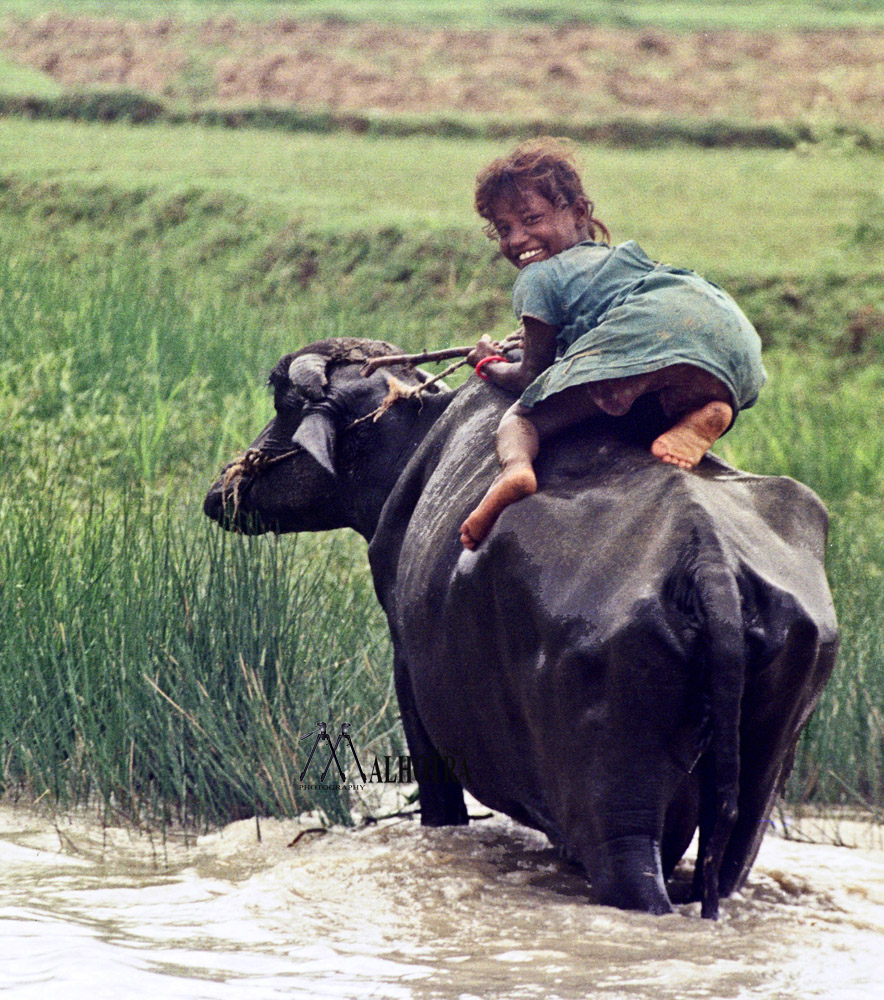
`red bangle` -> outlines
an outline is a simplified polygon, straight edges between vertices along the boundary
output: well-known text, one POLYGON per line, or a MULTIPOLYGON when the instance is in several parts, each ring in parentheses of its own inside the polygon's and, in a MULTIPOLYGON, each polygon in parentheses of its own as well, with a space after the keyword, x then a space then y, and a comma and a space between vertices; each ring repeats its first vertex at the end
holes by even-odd
POLYGON ((482 359, 475 365, 475 373, 484 380, 488 381, 489 379, 488 375, 483 373, 482 370, 483 366, 492 362, 508 362, 508 359, 500 355, 493 355, 482 359))

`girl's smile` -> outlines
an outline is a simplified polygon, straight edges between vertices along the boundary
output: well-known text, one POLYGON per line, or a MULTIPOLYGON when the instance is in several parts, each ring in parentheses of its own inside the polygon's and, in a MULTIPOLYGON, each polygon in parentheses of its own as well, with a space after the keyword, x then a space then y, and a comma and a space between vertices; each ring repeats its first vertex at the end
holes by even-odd
POLYGON ((588 238, 587 215, 586 207, 580 200, 570 205, 554 205, 535 190, 529 189, 521 192, 518 201, 500 201, 495 205, 491 221, 497 236, 502 254, 519 270, 531 263, 548 259, 588 238))

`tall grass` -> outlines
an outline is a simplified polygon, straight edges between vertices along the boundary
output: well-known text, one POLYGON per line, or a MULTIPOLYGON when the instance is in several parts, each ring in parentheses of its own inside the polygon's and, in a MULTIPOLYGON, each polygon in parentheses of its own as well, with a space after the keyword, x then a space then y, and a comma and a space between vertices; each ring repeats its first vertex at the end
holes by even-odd
POLYGON ((269 368, 277 348, 262 344, 262 331, 241 303, 192 299, 166 275, 145 269, 131 253, 113 261, 52 259, 9 246, 17 235, 12 231, 0 263, 0 458, 8 475, 24 474, 38 466, 62 469, 68 489, 97 480, 117 489, 134 480, 155 488, 164 485, 173 469, 177 475, 206 468, 206 453, 218 459, 241 447, 266 411, 264 400, 242 390, 269 368))
MULTIPOLYGON (((0 782, 7 793, 47 800, 60 807, 89 800, 134 820, 210 823, 253 812, 286 815, 317 807, 331 820, 347 820, 350 804, 347 791, 301 788, 295 778, 305 759, 299 739, 319 722, 350 722, 361 749, 374 741, 381 754, 399 747, 385 634, 365 566, 363 547, 345 539, 244 539, 226 535, 201 516, 202 493, 226 459, 243 448, 266 420, 270 408, 262 377, 283 351, 296 345, 289 334, 239 298, 190 288, 126 250, 109 260, 71 261, 60 246, 46 253, 7 230, 0 255, 0 614, 0 782)), ((343 332, 332 317, 303 316, 319 337, 343 332)))
POLYGON ((827 569, 839 620, 842 647, 838 663, 818 709, 802 737, 786 794, 790 799, 881 806, 884 802, 884 623, 881 618, 884 595, 884 435, 880 434, 884 413, 884 370, 878 365, 843 367, 818 356, 777 353, 766 360, 772 378, 755 409, 741 415, 733 431, 715 449, 729 460, 756 473, 789 475, 811 486, 826 502, 831 517, 827 569))
POLYGON ((111 815, 138 822, 212 823, 249 815, 289 815, 319 807, 331 821, 348 821, 349 795, 336 784, 304 792, 296 777, 307 755, 301 740, 320 721, 353 723, 355 739, 398 745, 386 632, 370 597, 364 572, 341 565, 343 543, 332 542, 303 559, 293 539, 248 539, 223 533, 170 506, 125 495, 111 501, 96 494, 80 513, 60 512, 63 484, 49 482, 38 494, 5 501, 0 514, 0 725, 0 784, 7 793, 49 799, 57 808, 90 801, 111 815))

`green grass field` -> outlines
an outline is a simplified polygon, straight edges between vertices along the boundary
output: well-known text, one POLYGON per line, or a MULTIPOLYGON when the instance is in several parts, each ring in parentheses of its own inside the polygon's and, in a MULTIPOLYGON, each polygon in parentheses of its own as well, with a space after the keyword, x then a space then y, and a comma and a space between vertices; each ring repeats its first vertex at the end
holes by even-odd
POLYGON ((790 28, 811 28, 884 27, 884 14, 876 0, 797 0, 791 3, 780 0, 735 0, 729 4, 715 0, 683 0, 676 5, 654 0, 636 0, 628 3, 618 0, 533 0, 529 3, 516 0, 441 0, 433 5, 413 0, 241 0, 155 0, 149 5, 130 0, 0 0, 0 13, 31 17, 59 10, 76 14, 138 18, 169 16, 190 20, 228 16, 265 19, 285 17, 335 18, 436 26, 440 24, 483 28, 538 24, 584 23, 634 27, 652 26, 688 30, 716 27, 749 30, 782 30, 790 28))
POLYGON ((52 98, 57 96, 63 92, 63 88, 48 75, 38 70, 20 64, 7 57, 0 55, 0 93, 7 95, 22 95, 52 98))
MULTIPOLYGON (((472 180, 481 164, 510 147, 510 142, 473 142, 429 137, 368 139, 343 133, 326 136, 199 128, 31 122, 0 120, 0 159, 5 174, 48 187, 98 189, 95 201, 100 210, 100 189, 108 187, 162 198, 193 189, 239 199, 259 208, 273 226, 296 221, 312 231, 330 233, 387 228, 478 230, 472 211, 472 180)), ((865 246, 850 239, 870 208, 883 197, 877 155, 852 149, 814 148, 800 151, 655 149, 630 151, 587 146, 581 149, 587 188, 617 238, 636 238, 658 257, 719 274, 796 275, 835 270, 850 272, 877 268, 865 246)))
MULTIPOLYGON (((251 440, 271 413, 263 378, 280 355, 313 340, 343 334, 383 338, 409 348, 470 342, 483 332, 508 332, 510 268, 496 257, 471 211, 471 187, 476 168, 511 144, 499 141, 177 126, 35 121, 0 118, 0 676, 0 783, 6 794, 66 806, 87 801, 132 821, 210 823, 255 812, 281 815, 318 806, 332 819, 347 820, 352 803, 338 795, 315 798, 292 783, 301 737, 325 717, 353 722, 358 744, 384 754, 400 747, 385 628, 372 594, 361 542, 352 535, 246 540, 223 535, 200 514, 202 495, 222 464, 251 440)), ((884 597, 884 439, 879 432, 884 414, 884 198, 882 156, 845 142, 783 150, 580 147, 587 185, 616 239, 635 238, 660 260, 696 268, 734 292, 764 337, 771 384, 716 450, 750 472, 793 475, 819 492, 832 514, 829 572, 844 634, 839 668, 802 743, 788 793, 792 800, 884 807, 884 633, 877 613, 884 597)), ((452 3, 444 16, 502 19, 505 5, 452 3)), ((724 5, 678 5, 682 16, 723 16, 724 5)), ((264 3, 227 5, 263 16, 295 6, 264 3)), ((428 6, 389 4, 389 17, 428 14, 428 6)), ((824 8, 829 17, 875 11, 855 4, 824 8)), ((562 3, 532 6, 546 18, 575 7, 562 3)), ((742 4, 763 19, 778 5, 742 4)), ((124 3, 65 6, 123 11, 124 3)), ((371 2, 347 7, 370 17, 371 2)), ((654 5, 629 5, 630 18, 654 5)), ((213 5, 189 4, 196 17, 213 5)))

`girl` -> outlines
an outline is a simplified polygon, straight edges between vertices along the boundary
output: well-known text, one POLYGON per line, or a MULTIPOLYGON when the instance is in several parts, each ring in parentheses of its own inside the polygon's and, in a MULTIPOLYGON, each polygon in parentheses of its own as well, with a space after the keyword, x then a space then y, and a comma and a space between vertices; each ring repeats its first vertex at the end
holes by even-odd
POLYGON ((481 339, 469 357, 479 375, 521 396, 502 418, 495 439, 501 471, 482 500, 461 527, 461 543, 472 550, 484 539, 504 507, 537 490, 533 464, 542 441, 593 414, 625 415, 639 396, 654 392, 673 426, 654 440, 650 451, 660 460, 688 470, 696 466, 713 443, 731 426, 739 410, 753 405, 765 380, 758 334, 733 300, 719 288, 690 271, 653 263, 633 240, 611 247, 609 229, 594 215, 568 148, 558 140, 546 138, 523 143, 510 156, 494 161, 477 176, 475 206, 504 255, 520 272, 513 289, 514 309, 524 328, 523 359, 512 364, 496 353, 488 335, 481 339))

